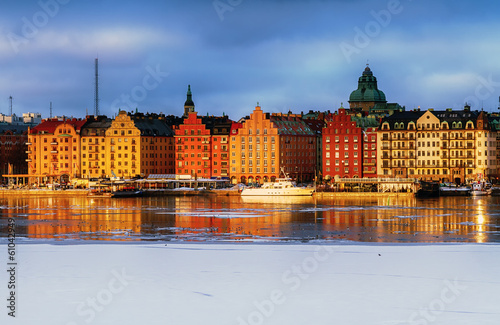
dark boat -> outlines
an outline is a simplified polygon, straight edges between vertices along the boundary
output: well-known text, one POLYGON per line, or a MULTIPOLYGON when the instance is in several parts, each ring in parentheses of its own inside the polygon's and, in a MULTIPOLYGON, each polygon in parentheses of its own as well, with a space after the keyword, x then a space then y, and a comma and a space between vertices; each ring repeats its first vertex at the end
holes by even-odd
POLYGON ((142 190, 138 189, 126 189, 122 190, 119 190, 111 193, 111 197, 114 198, 136 197, 140 197, 144 194, 142 190))
POLYGON ((418 197, 420 198, 435 197, 439 197, 440 195, 440 186, 438 182, 437 182, 420 181, 420 187, 415 194, 417 198, 418 197))
POLYGON ((471 187, 467 186, 459 186, 453 183, 441 183, 440 186, 440 196, 470 196, 472 191, 471 187))

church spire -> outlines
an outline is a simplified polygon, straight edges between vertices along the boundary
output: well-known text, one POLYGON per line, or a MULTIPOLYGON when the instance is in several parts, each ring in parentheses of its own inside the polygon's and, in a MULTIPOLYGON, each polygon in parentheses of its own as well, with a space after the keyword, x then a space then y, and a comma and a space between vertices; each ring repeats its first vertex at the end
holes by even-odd
POLYGON ((187 98, 184 105, 184 116, 187 117, 190 112, 194 112, 195 105, 192 99, 192 94, 191 90, 190 85, 188 85, 187 98))

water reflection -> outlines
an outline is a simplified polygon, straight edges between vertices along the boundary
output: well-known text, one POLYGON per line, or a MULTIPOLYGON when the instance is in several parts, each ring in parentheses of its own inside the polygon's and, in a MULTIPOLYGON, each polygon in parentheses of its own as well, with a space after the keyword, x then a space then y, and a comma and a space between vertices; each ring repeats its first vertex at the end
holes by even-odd
POLYGON ((299 241, 322 240, 346 240, 371 242, 500 242, 499 197, 467 198, 445 198, 421 200, 409 197, 357 198, 350 199, 302 197, 297 198, 257 197, 214 197, 162 197, 118 199, 77 197, 31 198, 5 198, 0 200, 0 234, 5 237, 8 217, 16 217, 17 236, 40 239, 129 240, 194 240, 198 241, 221 240, 252 240, 299 241))

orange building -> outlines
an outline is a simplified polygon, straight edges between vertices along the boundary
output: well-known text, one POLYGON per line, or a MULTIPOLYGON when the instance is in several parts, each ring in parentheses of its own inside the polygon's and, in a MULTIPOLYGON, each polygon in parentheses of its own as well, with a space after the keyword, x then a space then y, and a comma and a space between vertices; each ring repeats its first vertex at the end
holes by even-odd
POLYGON ((28 167, 30 175, 36 175, 39 182, 43 180, 39 178, 44 177, 43 181, 57 180, 63 182, 67 182, 70 177, 80 177, 80 135, 81 127, 85 124, 86 120, 78 119, 60 119, 55 118, 45 120, 40 124, 29 131, 28 140, 28 167))
POLYGON ((274 114, 264 113, 257 105, 250 117, 243 122, 241 128, 232 130, 231 137, 231 182, 252 183, 260 183, 273 180, 279 177, 281 168, 292 177, 300 181, 310 181, 314 179, 316 159, 316 142, 314 133, 304 122, 299 115, 287 114, 274 114))

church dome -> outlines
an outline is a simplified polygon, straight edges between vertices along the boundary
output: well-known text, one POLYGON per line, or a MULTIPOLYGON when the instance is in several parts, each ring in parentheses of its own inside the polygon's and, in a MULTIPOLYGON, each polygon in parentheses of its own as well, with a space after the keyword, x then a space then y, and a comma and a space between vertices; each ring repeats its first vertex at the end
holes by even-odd
POLYGON ((372 102, 387 103, 385 95, 382 91, 378 89, 376 76, 375 78, 371 70, 367 65, 361 77, 359 77, 358 84, 358 89, 353 91, 350 95, 349 102, 372 102))

